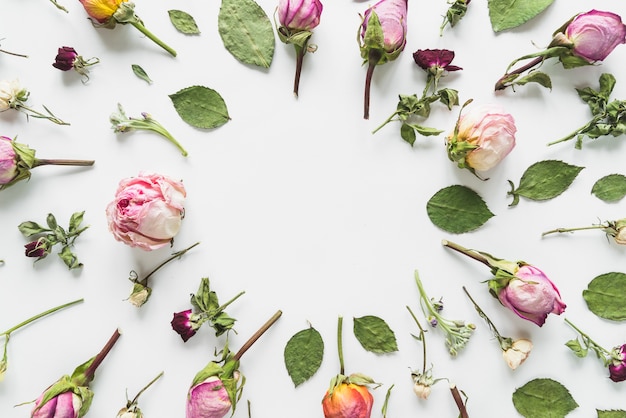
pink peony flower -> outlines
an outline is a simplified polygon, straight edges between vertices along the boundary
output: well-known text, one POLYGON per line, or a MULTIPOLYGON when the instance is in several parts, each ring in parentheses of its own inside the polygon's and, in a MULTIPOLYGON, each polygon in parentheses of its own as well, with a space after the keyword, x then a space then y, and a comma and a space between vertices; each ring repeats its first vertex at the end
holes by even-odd
POLYGON ((12 139, 5 136, 0 136, 0 185, 8 184, 17 176, 17 156, 12 144, 12 139))
POLYGON ((136 177, 127 178, 120 181, 114 200, 106 208, 109 229, 113 234, 115 239, 133 247, 137 247, 149 251, 163 247, 170 243, 174 237, 179 232, 183 216, 186 191, 183 183, 159 174, 149 173, 141 173, 136 177))
POLYGON ((579 14, 569 23, 565 29, 564 33, 566 37, 573 45, 573 53, 583 58, 591 63, 598 61, 602 61, 620 44, 626 43, 626 25, 623 24, 620 16, 614 13, 595 10, 579 14))
POLYGON ((79 412, 82 405, 81 397, 75 394, 71 390, 62 393, 54 397, 47 402, 39 409, 38 409, 43 397, 42 393, 35 402, 35 405, 31 414, 31 418, 80 418, 79 412))
POLYGON ((626 380, 626 344, 615 348, 614 358, 608 367, 610 375, 610 379, 615 382, 620 382, 626 380))
POLYGON ((277 12, 279 21, 282 26, 290 30, 309 31, 318 26, 323 8, 322 3, 318 0, 279 0, 277 12))
POLYGON ((186 407, 186 418, 221 418, 227 415, 231 408, 231 401, 222 381, 216 376, 211 376, 203 381, 191 387, 188 393, 186 407))
POLYGON ((535 267, 525 264, 520 267, 515 274, 515 278, 509 281, 507 286, 503 287, 496 295, 501 303, 522 318, 533 322, 539 326, 544 324, 548 314, 552 313, 559 315, 565 311, 566 306, 561 299, 559 291, 556 287, 545 275, 542 271, 535 267))
POLYGON ((485 171, 494 167, 510 153, 516 144, 515 135, 517 130, 513 116, 494 105, 484 105, 473 108, 460 116, 454 132, 446 138, 448 155, 451 161, 455 161, 460 168, 466 168, 472 171, 485 171))

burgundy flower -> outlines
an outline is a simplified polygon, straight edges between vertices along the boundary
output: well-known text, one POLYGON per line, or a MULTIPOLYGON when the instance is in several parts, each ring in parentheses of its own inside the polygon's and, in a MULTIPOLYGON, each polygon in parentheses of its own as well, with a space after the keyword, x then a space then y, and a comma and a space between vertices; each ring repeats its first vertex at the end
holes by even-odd
POLYGON ((25 245, 25 255, 28 257, 38 258, 42 258, 46 257, 49 253, 48 242, 45 238, 42 237, 35 241, 30 242, 25 245))
POLYGON ((64 46, 58 49, 58 53, 52 66, 63 71, 67 71, 74 68, 74 63, 78 55, 78 54, 74 48, 66 46, 64 46))
POLYGON ((450 65, 455 56, 454 51, 443 49, 427 49, 423 50, 418 50, 413 53, 414 62, 423 69, 427 71, 435 66, 447 71, 455 71, 462 70, 462 68, 454 65, 450 65))
POLYGON ((174 331, 175 331, 180 335, 184 342, 188 341, 195 334, 197 329, 197 325, 194 320, 194 316, 191 309, 177 313, 175 313, 171 322, 171 325, 174 331))
POLYGON ((615 360, 611 363, 608 367, 610 374, 610 379, 615 382, 620 382, 626 380, 626 344, 615 348, 616 353, 614 357, 615 360))

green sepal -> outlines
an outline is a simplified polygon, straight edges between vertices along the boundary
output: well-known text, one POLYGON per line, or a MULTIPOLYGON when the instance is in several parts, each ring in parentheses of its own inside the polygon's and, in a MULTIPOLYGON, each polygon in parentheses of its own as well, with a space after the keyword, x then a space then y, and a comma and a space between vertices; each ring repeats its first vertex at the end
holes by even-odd
POLYGON ((73 392, 81 397, 82 403, 81 407, 79 410, 77 417, 78 418, 85 416, 90 408, 94 395, 94 393, 89 387, 85 386, 78 386, 73 392))
POLYGON ((549 58, 556 57, 560 59, 562 56, 571 55, 571 48, 568 46, 560 46, 552 46, 544 50, 534 53, 525 55, 518 58, 510 63, 506 70, 506 74, 516 63, 523 60, 536 58, 540 57, 543 58, 542 62, 549 58))
POLYGON ((437 91, 435 97, 438 97, 440 102, 441 102, 447 106, 448 110, 452 110, 453 106, 459 105, 459 96, 457 90, 453 89, 444 88, 437 91))
POLYGON ((235 372, 237 372, 240 364, 239 360, 235 360, 230 357, 225 363, 223 367, 223 372, 220 377, 221 380, 229 396, 232 407, 232 411, 234 414, 237 403, 241 397, 244 384, 245 386, 245 377, 241 374, 235 379, 235 372), (238 386, 240 378, 242 380, 238 386))
POLYGON ((192 387, 202 382, 210 377, 215 376, 220 376, 225 370, 216 362, 211 362, 196 374, 192 381, 192 387))
POLYGON ((305 49, 307 45, 309 40, 313 34, 313 32, 306 30, 291 31, 288 27, 280 26, 277 31, 278 36, 281 41, 286 44, 292 44, 301 48, 305 49))
POLYGON ((66 392, 73 391, 77 388, 76 384, 71 381, 70 376, 64 374, 57 382, 53 383, 50 387, 46 389, 38 406, 33 412, 35 412, 41 408, 49 401, 59 395, 66 392))
POLYGON ((18 143, 14 140, 11 141, 12 147, 16 155, 16 173, 12 180, 6 184, 0 185, 0 190, 5 189, 20 181, 29 179, 31 175, 30 171, 34 166, 36 162, 35 151, 24 144, 18 143))
POLYGON ((95 360, 95 356, 85 362, 76 367, 73 372, 71 376, 71 380, 75 385, 80 386, 88 386, 96 375, 92 375, 89 380, 85 374, 86 371, 93 362, 95 360))
POLYGON ((143 23, 135 13, 134 9, 135 5, 133 2, 124 2, 119 5, 118 9, 114 12, 110 21, 114 21, 121 24, 136 23, 143 25, 143 23))
MULTIPOLYGON (((363 37, 363 44, 360 45, 361 56, 364 60, 364 64, 368 62, 370 58, 370 54, 371 50, 379 51, 379 56, 383 57, 385 52, 384 41, 384 33, 378 16, 374 9, 372 8, 368 21, 364 36, 363 37)), ((358 30, 361 31, 361 25, 358 30)), ((375 64, 382 63, 380 61, 375 64)))

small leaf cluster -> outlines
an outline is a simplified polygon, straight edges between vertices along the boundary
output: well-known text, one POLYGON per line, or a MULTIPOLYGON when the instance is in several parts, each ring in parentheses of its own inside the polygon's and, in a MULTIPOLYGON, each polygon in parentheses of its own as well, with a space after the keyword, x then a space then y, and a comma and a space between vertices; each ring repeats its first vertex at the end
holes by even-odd
POLYGON ((216 336, 220 336, 233 328, 236 320, 228 315, 224 310, 227 305, 244 293, 239 293, 235 298, 223 305, 220 306, 216 292, 210 289, 210 282, 208 278, 202 278, 197 292, 191 295, 191 302, 196 312, 201 318, 197 323, 200 325, 208 320, 216 332, 216 336))
POLYGON ((18 225, 19 231, 26 237, 37 237, 36 243, 37 247, 43 249, 43 253, 36 258, 35 262, 47 257, 51 250, 56 244, 61 245, 61 250, 58 255, 69 269, 75 269, 83 266, 71 249, 76 239, 82 232, 86 230, 89 226, 80 227, 84 217, 84 211, 80 212, 76 212, 71 215, 67 230, 58 225, 56 218, 51 212, 46 217, 47 228, 35 222, 31 221, 25 221, 18 225))

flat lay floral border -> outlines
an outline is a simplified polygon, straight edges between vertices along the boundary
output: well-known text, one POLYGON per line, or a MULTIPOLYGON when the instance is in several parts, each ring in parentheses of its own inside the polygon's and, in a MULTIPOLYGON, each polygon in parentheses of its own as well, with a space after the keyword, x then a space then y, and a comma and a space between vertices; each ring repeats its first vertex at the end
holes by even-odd
MULTIPOLYGON (((349 335, 345 330, 342 332, 343 316, 354 316, 354 335, 360 345, 353 345, 351 351, 339 344, 339 374, 320 389, 319 400, 313 405, 305 407, 312 410, 323 409, 323 414, 328 417, 366 417, 381 414, 385 416, 402 415, 406 412, 394 409, 396 398, 417 395, 418 399, 415 408, 424 408, 424 402, 430 402, 428 411, 438 411, 438 407, 462 416, 472 415, 472 405, 476 396, 473 386, 464 381, 457 387, 453 380, 459 380, 453 371, 463 369, 463 352, 476 339, 475 330, 484 328, 482 336, 498 341, 507 364, 512 369, 530 367, 526 360, 534 357, 532 353, 539 341, 547 342, 537 335, 537 330, 520 325, 525 338, 511 340, 508 326, 504 335, 497 330, 502 330, 503 317, 491 312, 504 306, 517 315, 509 317, 511 321, 526 319, 541 331, 549 312, 563 317, 566 311, 565 292, 576 294, 585 301, 578 305, 586 308, 571 315, 572 318, 595 314, 610 321, 623 320, 620 288, 623 289, 625 280, 619 263, 606 267, 593 276, 578 279, 577 284, 588 289, 563 290, 568 285, 553 284, 541 270, 523 262, 512 263, 501 258, 504 247, 515 253, 504 257, 517 262, 516 256, 529 260, 525 255, 516 255, 527 249, 516 245, 502 246, 500 242, 481 240, 481 248, 467 249, 449 240, 429 241, 428 251, 435 251, 436 246, 449 247, 487 265, 495 279, 489 281, 489 274, 480 276, 494 299, 472 298, 464 286, 465 293, 450 306, 448 293, 439 298, 431 294, 432 280, 426 277, 442 271, 424 266, 429 258, 419 257, 406 275, 408 284, 418 284, 413 288, 415 297, 406 302, 398 301, 397 308, 409 303, 413 305, 413 310, 407 305, 410 314, 406 323, 408 331, 388 320, 394 318, 372 304, 370 308, 359 306, 352 313, 343 305, 329 316, 340 317, 335 342, 332 332, 325 332, 323 338, 316 323, 295 327, 292 332, 283 331, 282 336, 294 335, 289 341, 267 341, 288 313, 293 318, 294 314, 279 304, 267 307, 267 319, 253 313, 252 320, 269 321, 262 324, 249 324, 243 327, 244 306, 252 310, 262 300, 257 297, 252 304, 243 302, 254 290, 240 287, 236 281, 229 283, 232 299, 223 290, 220 279, 212 274, 210 283, 205 273, 189 279, 183 296, 191 294, 191 307, 180 301, 189 300, 188 296, 179 299, 175 308, 162 300, 160 311, 165 304, 171 312, 161 312, 171 316, 165 323, 171 322, 168 337, 171 337, 173 327, 185 344, 199 340, 195 335, 206 320, 214 327, 216 340, 209 343, 195 343, 204 353, 194 371, 185 380, 184 397, 175 402, 183 406, 180 409, 181 416, 184 408, 188 416, 226 416, 240 403, 240 395, 249 401, 246 407, 243 403, 237 408, 237 415, 262 413, 256 412, 257 401, 250 384, 242 385, 255 379, 255 375, 245 370, 245 378, 239 370, 240 357, 266 332, 271 335, 263 338, 258 345, 267 344, 265 355, 274 354, 285 364, 280 369, 289 384, 289 376, 299 391, 312 390, 305 387, 298 387, 314 377, 319 378, 318 366, 327 372, 333 369, 326 364, 332 362, 331 349, 349 335), (354 351, 363 349, 370 353, 391 359, 395 352, 405 348, 392 343, 401 332, 410 335, 415 352, 410 367, 413 370, 406 373, 412 394, 400 389, 406 382, 387 382, 370 376, 376 374, 376 362, 361 363, 362 374, 356 371, 351 359, 358 356, 354 351), (450 358, 437 356, 435 341, 441 330, 447 333, 444 353, 449 352, 456 366, 440 376, 439 364, 449 362, 450 358), (433 385, 441 380, 448 381, 453 397, 444 401, 429 395, 437 387, 433 385), (526 294, 515 290, 521 282, 530 276, 528 284, 541 289, 538 301, 530 296, 536 295, 535 291, 526 294), (465 303, 467 317, 451 320, 447 316, 452 308, 457 312, 460 303, 465 303), (344 355, 350 361, 348 369, 352 374, 344 372, 344 355), (475 302, 489 307, 489 316, 475 302), (376 403, 369 390, 376 391, 376 403), (235 319, 225 312, 236 312, 235 319), (477 311, 483 320, 468 315, 475 315, 477 311), (418 367, 421 352, 423 367, 418 367), (215 288, 220 288, 218 298, 215 288), (425 287, 432 298, 427 297, 425 287), (199 288, 198 281, 203 278, 199 288)), ((191 164, 184 170, 188 176, 176 179, 168 175, 150 173, 146 166, 158 166, 161 172, 177 165, 172 158, 189 158, 206 151, 194 146, 192 138, 219 134, 220 130, 238 122, 223 87, 216 89, 207 87, 211 79, 169 87, 166 95, 171 117, 154 116, 143 108, 127 113, 122 103, 130 101, 135 105, 140 94, 134 94, 128 86, 154 87, 155 70, 148 64, 128 64, 124 75, 134 77, 134 80, 126 80, 124 89, 117 89, 115 83, 107 85, 117 97, 107 116, 86 110, 89 100, 97 100, 97 94, 83 103, 71 101, 72 105, 65 108, 74 108, 76 121, 55 102, 54 96, 46 98, 46 104, 39 107, 32 106, 38 89, 22 86, 17 80, 8 78, 2 84, 3 100, 7 104, 3 116, 7 127, 14 132, 6 132, 3 141, 3 189, 0 198, 6 201, 7 213, 12 215, 3 220, 3 230, 7 236, 3 249, 22 246, 27 257, 18 260, 13 255, 16 251, 0 254, 4 259, 2 268, 10 277, 13 265, 26 262, 18 271, 26 272, 28 276, 70 276, 78 282, 68 285, 73 289, 68 294, 78 291, 84 315, 93 315, 89 296, 82 299, 80 282, 88 273, 90 263, 83 261, 86 258, 93 261, 94 257, 84 253, 82 242, 93 232, 109 237, 112 231, 114 237, 134 249, 110 239, 100 249, 98 257, 104 259, 125 249, 132 251, 132 259, 126 254, 127 265, 125 274, 130 281, 131 292, 126 291, 122 298, 125 305, 145 310, 144 304, 153 299, 162 291, 154 284, 162 267, 184 271, 181 267, 191 262, 186 260, 211 240, 210 234, 192 237, 197 243, 180 247, 186 225, 201 222, 203 218, 193 217, 190 208, 193 197, 194 176, 198 184, 202 184, 205 160, 195 160, 198 165, 191 164), (63 128, 71 132, 94 132, 88 128, 97 121, 109 122, 108 130, 97 134, 94 137, 118 134, 118 144, 115 141, 108 147, 119 146, 119 151, 106 151, 103 156, 124 153, 125 168, 132 168, 127 175, 105 181, 111 187, 108 196, 102 196, 104 204, 99 210, 105 220, 104 225, 90 209, 95 205, 66 197, 81 190, 76 176, 96 185, 94 177, 101 162, 100 153, 95 153, 97 157, 87 155, 91 148, 76 140, 73 146, 53 146, 28 137, 30 131, 41 136, 41 133, 57 132, 59 142, 64 140, 63 128), (138 164, 123 148, 133 141, 157 134, 165 138, 177 148, 164 149, 161 154, 156 145, 147 145, 141 156, 150 162, 152 150, 161 160, 159 164, 138 164), (81 167, 60 178, 47 177, 41 171, 66 170, 56 167, 37 168, 56 165, 81 167), (27 213, 17 209, 31 194, 36 196, 54 195, 59 200, 36 199, 27 205, 30 209, 27 213), (172 135, 175 126, 179 132, 182 122, 196 128, 192 135, 172 135), (53 263, 58 249, 65 272, 53 263), (50 181, 37 191, 37 177, 50 181), (66 159, 42 159, 52 152, 66 159), (105 250, 114 245, 124 247, 114 253, 105 250), (21 219, 11 219, 15 214, 24 215, 21 219), (135 131, 149 130, 142 136, 135 131), (78 123, 78 131, 70 131, 78 123), (35 125, 51 125, 34 129, 35 125)), ((512 110, 510 114, 498 106, 478 107, 476 103, 488 95, 473 98, 465 96, 463 78, 469 70, 461 61, 458 48, 456 58, 450 49, 435 49, 433 46, 412 41, 412 15, 416 7, 411 4, 407 15, 402 8, 403 1, 386 0, 380 4, 380 22, 366 3, 354 2, 353 8, 367 20, 355 33, 361 41, 354 46, 357 53, 360 46, 361 58, 365 61, 353 71, 363 77, 365 84, 364 103, 361 95, 352 97, 355 109, 364 104, 364 112, 352 122, 364 124, 368 137, 379 138, 385 131, 391 131, 396 117, 402 129, 385 135, 384 139, 374 139, 391 147, 401 146, 404 153, 426 154, 436 151, 423 145, 424 141, 444 141, 446 169, 455 172, 454 177, 445 177, 450 180, 445 188, 433 189, 429 196, 423 196, 424 219, 432 221, 433 227, 442 236, 450 238, 451 234, 470 234, 451 238, 461 243, 468 243, 470 235, 488 227, 493 217, 499 217, 501 208, 491 200, 493 197, 486 185, 499 177, 495 165, 506 165, 518 149, 522 134, 515 125, 522 125, 512 110), (421 98, 409 95, 410 91, 388 93, 386 89, 378 89, 380 80, 390 76, 388 67, 401 63, 400 57, 409 56, 415 70, 421 73, 404 88, 418 92, 424 89, 421 98), (495 140, 490 144, 470 144, 464 140, 473 136, 485 137, 495 132, 495 140), (384 122, 392 110, 389 107, 383 113, 380 105, 393 103, 393 99, 400 98, 396 112, 384 122), (440 129, 424 126, 431 123, 430 104, 439 101, 444 106, 433 106, 433 127, 445 121, 440 129), (391 27, 392 38, 379 36, 391 27), (413 51, 403 50, 413 44, 420 44, 413 51), (382 101, 380 94, 385 90, 385 95, 392 97, 382 101), (372 65, 372 60, 383 60, 374 64, 385 64, 384 66, 372 65), (465 172, 470 176, 458 176, 458 172, 465 172), (374 114, 379 121, 371 124, 374 114)), ((502 79, 507 83, 519 83, 508 90, 506 98, 512 99, 506 103, 528 102, 553 94, 551 89, 564 88, 568 79, 566 72, 577 71, 577 77, 585 80, 586 85, 567 86, 576 91, 579 101, 574 105, 573 99, 567 106, 587 107, 590 112, 581 119, 567 119, 553 125, 559 128, 569 126, 558 136, 546 138, 546 144, 553 139, 554 147, 568 146, 573 152, 597 152, 602 145, 590 144, 590 140, 606 141, 611 135, 618 141, 624 131, 623 104, 619 94, 624 88, 614 89, 620 82, 618 66, 609 66, 614 48, 621 44, 623 26, 611 16, 599 23, 578 23, 580 31, 599 24, 609 40, 593 38, 602 45, 576 53, 567 38, 576 39, 564 25, 562 37, 552 33, 557 27, 552 27, 545 33, 555 39, 544 51, 524 56, 522 51, 506 50, 512 54, 505 62, 511 66, 496 69, 502 75, 502 70, 515 76, 505 76, 495 82, 495 90, 503 90, 502 79), (546 58, 561 60, 562 67, 556 65, 548 68, 544 74, 536 71, 526 78, 518 78, 516 72, 508 72, 517 63, 513 60, 522 55, 524 59, 546 58), (599 69, 579 60, 604 61, 599 69), (583 77, 585 67, 593 70, 593 77, 583 77), (571 143, 557 145, 559 137, 571 143), (600 54, 590 58, 584 54, 600 54)), ((33 407, 24 405, 37 396, 37 391, 18 400, 9 400, 2 403, 23 404, 10 409, 15 416, 25 415, 24 409, 32 410, 33 416, 82 416, 88 413, 95 398, 91 387, 97 387, 98 394, 105 391, 96 379, 92 385, 95 369, 113 353, 129 333, 123 332, 124 315, 138 315, 129 311, 115 316, 119 322, 116 330, 104 346, 92 346, 94 353, 83 353, 83 343, 71 344, 76 355, 64 355, 70 370, 56 371, 56 376, 41 376, 48 383, 37 390, 45 390, 33 407), (82 364, 69 376, 65 376, 45 389, 63 373, 70 373, 72 368, 82 364), (86 363, 81 363, 88 354, 98 353, 86 363)), ((267 40, 258 39, 255 43, 266 49, 260 61, 255 58, 248 63, 236 62, 243 74, 247 72, 261 79, 277 65, 267 55, 270 50, 273 56, 283 45, 274 44, 274 29, 280 42, 295 45, 292 63, 296 68, 295 80, 284 81, 283 91, 293 83, 293 103, 280 101, 281 106, 297 107, 307 100, 305 91, 316 73, 308 70, 318 56, 317 49, 323 47, 315 32, 320 31, 327 14, 332 14, 333 7, 326 5, 323 18, 311 20, 309 13, 303 22, 304 34, 299 29, 280 27, 275 20, 272 23, 272 12, 275 6, 262 3, 270 17, 265 23, 260 17, 264 10, 253 2, 243 2, 248 9, 246 13, 257 14, 261 29, 272 31, 271 49, 267 40), (300 80, 300 63, 305 71, 300 80), (264 70, 253 67, 268 67, 264 70)), ((568 164, 554 154, 533 155, 533 158, 518 166, 520 170, 507 179, 513 201, 506 210, 519 211, 516 205, 545 204, 544 202, 530 203, 558 198, 567 190, 569 194, 574 190, 568 190, 580 174, 589 171, 589 164, 568 164)), ((152 32, 146 28, 151 26, 134 14, 136 12, 143 16, 147 5, 111 2, 85 1, 85 7, 67 8, 54 2, 45 10, 57 19, 73 19, 82 12, 81 21, 86 12, 92 17, 94 25, 87 21, 80 31, 107 31, 115 26, 108 17, 113 13, 118 27, 113 30, 119 32, 129 23, 148 39, 138 38, 134 48, 146 48, 150 39, 172 59, 182 61, 185 58, 153 33, 159 32, 158 27, 152 32)), ((557 375, 550 378, 540 373, 525 381, 516 381, 512 405, 522 416, 540 416, 547 409, 564 416, 580 406, 562 384, 569 387, 569 380, 560 380, 557 375)), ((570 336, 559 344, 570 351, 563 351, 562 356, 585 357, 589 353, 595 354, 618 386, 623 376, 623 342, 605 343, 605 334, 597 333, 597 328, 580 329, 581 320, 564 318, 564 333, 570 336)), ((96 55, 81 55, 66 42, 60 45, 52 67, 66 72, 62 83, 74 90, 91 88, 90 94, 95 94, 92 86, 97 85, 106 56, 111 53, 106 48, 96 55)), ((595 245, 606 245, 608 248, 618 247, 611 254, 618 258, 624 254, 619 247, 624 241, 625 222, 617 215, 586 224, 577 221, 574 225, 561 224, 561 218, 552 218, 554 223, 535 234, 548 241, 546 235, 574 232, 575 235, 566 239, 575 242, 584 230, 597 229, 603 232, 595 245)), ((439 48, 450 34, 470 21, 465 14, 468 10, 488 11, 486 5, 465 4, 461 1, 442 6, 450 8, 440 27, 429 39, 439 48)), ((248 59, 236 39, 241 36, 231 18, 241 12, 236 2, 223 2, 219 21, 220 38, 226 48, 240 62, 248 59)), ((618 205, 623 196, 623 176, 615 170, 593 179, 593 186, 587 193, 605 205, 618 205)), ((16 379, 11 375, 13 369, 23 369, 14 357, 27 355, 29 350, 15 352, 12 348, 16 342, 8 337, 28 324, 22 322, 28 315, 17 315, 16 309, 6 316, 5 355, 1 364, 7 379, 16 379)), ((177 31, 181 41, 191 42, 192 37, 201 38, 209 26, 201 32, 190 17, 200 16, 197 12, 190 14, 170 10, 167 22, 170 36, 177 31)), ((155 368, 141 382, 132 381, 147 390, 149 386, 164 383, 172 371, 151 364, 155 368)), ((9 54, 2 56, 18 67, 31 66, 39 52, 28 51, 28 54, 9 54)), ((619 403, 593 405, 599 416, 623 416, 624 406, 619 403)), ((127 399, 126 405, 119 411, 102 412, 123 417, 140 416, 137 408, 138 397, 127 399)), ((12 298, 21 288, 27 295, 37 291, 26 286, 7 283, 2 292, 12 298)), ((310 112, 298 116, 298 112, 292 114, 302 119, 298 125, 316 124, 321 115, 310 112)), ((45 285, 52 289, 49 294, 66 295, 62 289, 66 286, 51 281, 45 285)), ((356 288, 344 297, 358 301, 367 290, 356 288)), ((306 133, 292 130, 285 132, 293 141, 306 138, 306 133)), ((281 298, 292 298, 292 295, 280 288, 271 291, 279 302, 281 298)), ((98 307, 100 316, 114 309, 102 300, 98 307)), ((282 2, 277 18, 282 23, 289 18, 281 13, 290 3, 282 2)), ((220 64, 210 59, 201 61, 203 67, 212 69, 220 64)), ((375 288, 394 289, 393 281, 375 284, 375 288)), ((49 302, 32 311, 35 314, 51 307, 49 302)), ((585 16, 606 18, 608 16, 592 11, 585 16)), ((304 312, 299 321, 310 321, 311 313, 304 312)), ((237 83, 239 79, 225 77, 224 83, 237 83)), ((45 375, 51 367, 37 368, 40 374, 45 375)), ((567 301, 567 314, 577 304, 567 301)), ((158 106, 159 115, 167 114, 166 107, 158 106)), ((492 103, 503 97, 501 93, 493 94, 492 103)), ((116 47, 124 47, 125 41, 118 37, 116 47)), ((245 231, 239 231, 238 240, 246 240, 245 231)), ((148 15, 153 18, 156 6, 151 6, 148 15)), ((321 15, 321 7, 315 8, 310 13, 321 15)), ((274 404, 275 416, 284 412, 274 404)), ((514 34, 516 37, 524 36, 521 27, 514 34)), ((110 35, 107 33, 97 35, 101 41, 110 35)), ((213 250, 220 245, 219 241, 209 245, 213 250)), ((572 16, 561 17, 559 26, 572 16)), ((490 11, 494 12, 496 2, 490 3, 490 11)), ((152 320, 149 316, 140 319, 144 323, 152 320)), ((387 299, 384 306, 397 305, 387 299)), ((318 304, 331 311, 321 299, 318 304)), ((326 293, 333 293, 333 288, 324 288, 326 293)), ((620 148, 613 144, 610 145, 617 153, 620 148)), ((480 288, 471 289, 476 297, 480 288)), ((328 126, 328 132, 333 132, 334 124, 328 126)), ((512 394, 497 394, 510 399, 512 394)), ((332 74, 332 68, 325 68, 327 74, 332 74)), ((7 34, 7 45, 13 36, 7 34)), ((171 353, 181 350, 180 344, 171 353)), ((440 291, 452 291, 444 286, 440 291)), ((487 358, 481 358, 487 368, 487 358)), ((141 106, 150 105, 150 102, 140 103, 141 106)), ((245 263, 246 256, 237 261, 245 263)), ((547 68, 547 60, 540 69, 547 68)), ((326 321, 326 328, 334 325, 326 321)), ((71 316, 70 308, 64 315, 71 316)), ((272 91, 278 90, 278 86, 272 86, 272 91)), ((255 132, 264 130, 260 125, 255 132)), ((57 307, 67 300, 58 301, 57 307)), ((254 97, 254 90, 247 93, 254 97)), ((211 203, 211 196, 204 197, 211 203)), ((23 365, 28 359, 19 360, 23 365)), ((484 88, 493 89, 493 84, 484 88)), ((570 217, 567 220, 573 222, 576 220, 570 217)), ((162 327, 157 328, 165 335, 162 327)), ((79 50, 87 49, 85 44, 79 50)), ((111 394, 116 388, 109 388, 111 394)), ((159 141, 157 135, 152 140, 159 141)))

